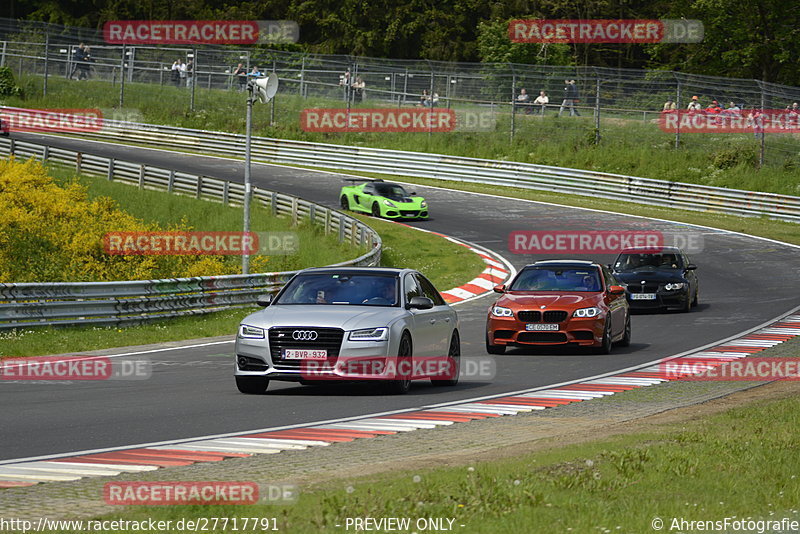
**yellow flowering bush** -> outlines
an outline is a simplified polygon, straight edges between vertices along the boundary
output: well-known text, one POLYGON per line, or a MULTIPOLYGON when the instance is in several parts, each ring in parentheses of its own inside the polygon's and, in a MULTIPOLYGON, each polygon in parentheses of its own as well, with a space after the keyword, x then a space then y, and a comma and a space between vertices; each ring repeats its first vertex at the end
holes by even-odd
POLYGON ((188 231, 192 229, 184 219, 180 224, 164 229, 153 223, 146 223, 119 209, 116 203, 108 197, 89 199, 86 188, 75 183, 62 186, 54 182, 40 163, 34 160, 22 162, 11 159, 0 160, 0 283, 18 282, 102 281, 148 279, 229 274, 236 272, 220 256, 173 256, 163 255, 131 256, 107 254, 103 248, 103 236, 109 232, 188 231))

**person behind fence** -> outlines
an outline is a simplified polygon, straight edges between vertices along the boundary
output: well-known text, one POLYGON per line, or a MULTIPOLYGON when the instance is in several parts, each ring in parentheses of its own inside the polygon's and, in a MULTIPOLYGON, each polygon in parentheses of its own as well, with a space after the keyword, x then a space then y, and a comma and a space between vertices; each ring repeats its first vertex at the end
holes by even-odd
POLYGON ((787 111, 789 115, 796 117, 800 116, 800 106, 798 102, 794 102, 791 106, 787 106, 787 111))
POLYGON ((78 64, 79 70, 78 79, 88 80, 90 76, 90 65, 94 62, 94 58, 91 56, 91 52, 90 47, 86 46, 84 49, 84 54, 82 59, 78 64))
POLYGON ((549 98, 545 91, 540 91, 539 95, 533 102, 534 106, 538 106, 540 110, 540 114, 544 116, 546 108, 549 103, 549 98))
POLYGON ((525 88, 522 88, 517 96, 515 100, 515 105, 521 107, 519 108, 524 109, 525 114, 531 114, 530 101, 530 96, 525 88))
POLYGON ((179 68, 178 73, 179 71, 179 82, 178 87, 182 87, 186 85, 187 73, 187 67, 183 60, 180 60, 179 68))
POLYGON ((429 99, 429 94, 427 90, 428 89, 423 89, 423 90, 418 103, 417 102, 417 107, 426 107, 429 99))
POLYGON ((366 98, 366 93, 365 89, 366 85, 363 79, 359 75, 356 80, 352 85, 355 95, 354 99, 359 100, 363 102, 366 98))
POLYGON ((244 92, 246 87, 247 79, 247 71, 243 64, 239 63, 233 73, 236 78, 238 83, 238 87, 240 92, 244 92))
POLYGON ((186 77, 187 87, 191 88, 193 83, 194 73, 194 68, 193 59, 190 59, 186 65, 186 77))
POLYGON ((697 96, 692 96, 692 98, 690 102, 687 107, 687 111, 692 112, 702 112, 702 107, 699 101, 699 97, 697 96))
POLYGON ((565 108, 569 108, 570 116, 580 116, 575 104, 579 101, 579 92, 575 80, 565 80, 564 97, 558 115, 560 117, 565 108))
POLYGON ((676 112, 677 108, 677 106, 675 102, 670 99, 668 99, 663 106, 662 112, 660 113, 672 113, 676 112))
POLYGON ((171 79, 173 84, 177 87, 180 85, 180 61, 176 60, 173 64, 171 68, 171 79))
POLYGON ((254 79, 262 77, 263 75, 260 71, 257 66, 253 66, 250 72, 247 76, 251 79, 254 79))
POLYGON ((73 51, 72 62, 73 60, 73 66, 69 76, 70 80, 77 74, 79 73, 79 69, 82 62, 85 56, 85 47, 84 43, 80 43, 78 47, 73 51))

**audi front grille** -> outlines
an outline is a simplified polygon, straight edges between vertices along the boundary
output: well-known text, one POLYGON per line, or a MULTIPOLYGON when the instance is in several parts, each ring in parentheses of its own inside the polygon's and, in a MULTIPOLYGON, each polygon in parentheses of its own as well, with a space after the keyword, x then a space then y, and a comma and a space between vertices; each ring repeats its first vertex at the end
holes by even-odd
POLYGON ((270 352, 274 368, 278 370, 299 370, 305 360, 286 360, 281 357, 282 349, 322 349, 327 350, 327 363, 332 366, 337 361, 344 335, 344 330, 337 328, 291 327, 275 327, 268 330, 270 352))

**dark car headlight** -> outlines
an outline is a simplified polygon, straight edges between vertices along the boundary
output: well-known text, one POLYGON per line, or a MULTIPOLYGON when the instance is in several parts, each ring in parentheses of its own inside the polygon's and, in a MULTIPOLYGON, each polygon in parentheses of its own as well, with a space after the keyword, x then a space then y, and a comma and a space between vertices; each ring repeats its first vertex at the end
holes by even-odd
POLYGON ((666 290, 671 291, 683 289, 688 286, 688 284, 683 282, 676 282, 674 283, 668 283, 664 286, 666 290))

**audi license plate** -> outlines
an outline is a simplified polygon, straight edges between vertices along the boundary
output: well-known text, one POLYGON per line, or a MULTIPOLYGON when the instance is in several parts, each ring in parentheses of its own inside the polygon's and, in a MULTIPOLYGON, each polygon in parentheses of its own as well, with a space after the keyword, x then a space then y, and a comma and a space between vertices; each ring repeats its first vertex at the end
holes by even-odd
POLYGON ((282 358, 289 360, 323 360, 327 359, 327 350, 321 349, 311 350, 313 349, 282 349, 282 358))
POLYGON ((526 330, 531 331, 559 331, 559 324, 526 324, 526 330))
POLYGON ((631 296, 631 300, 655 300, 657 297, 655 293, 632 293, 631 296))

